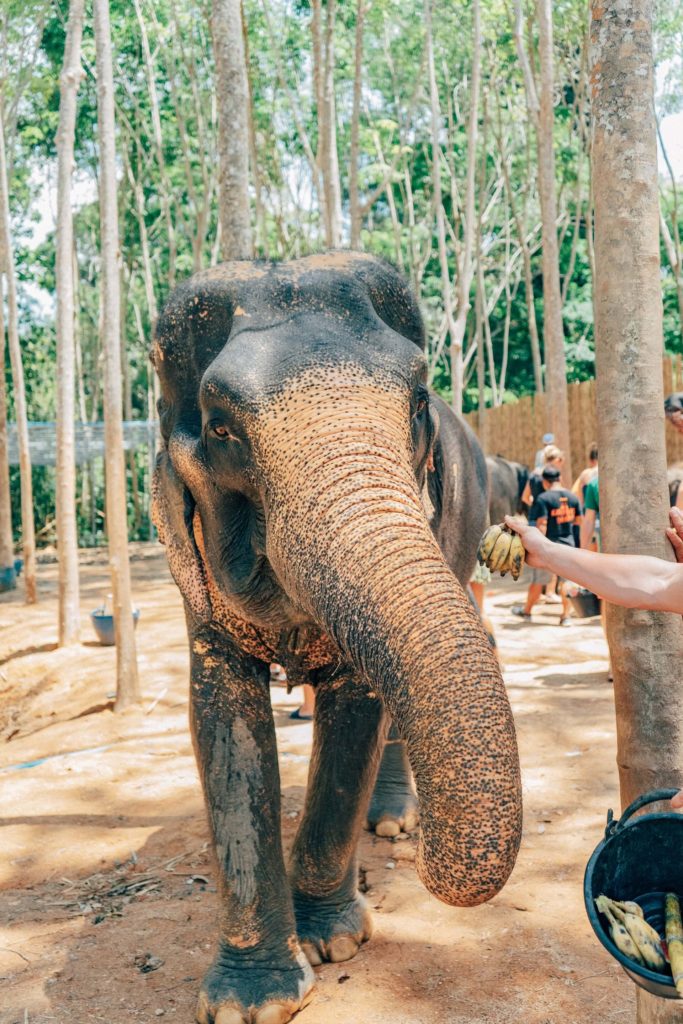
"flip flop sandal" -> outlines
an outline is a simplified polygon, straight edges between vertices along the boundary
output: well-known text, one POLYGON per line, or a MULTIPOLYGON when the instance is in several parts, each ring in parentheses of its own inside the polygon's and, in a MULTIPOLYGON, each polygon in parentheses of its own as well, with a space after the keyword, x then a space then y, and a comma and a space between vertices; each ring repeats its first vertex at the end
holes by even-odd
POLYGON ((513 606, 511 609, 512 614, 525 620, 531 620, 531 614, 523 611, 523 606, 513 606))
POLYGON ((290 712, 289 718, 295 720, 308 721, 312 721, 314 717, 313 715, 302 714, 298 708, 291 713, 290 712))

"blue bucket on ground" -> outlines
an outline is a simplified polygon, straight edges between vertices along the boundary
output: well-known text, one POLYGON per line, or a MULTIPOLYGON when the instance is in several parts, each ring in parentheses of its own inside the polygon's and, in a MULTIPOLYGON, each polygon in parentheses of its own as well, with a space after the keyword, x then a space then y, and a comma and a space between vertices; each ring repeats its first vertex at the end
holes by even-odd
MULTIPOLYGON (((90 617, 94 630, 101 645, 108 646, 115 645, 115 640, 114 619, 113 614, 106 611, 103 606, 91 612, 90 617)), ((133 619, 134 627, 136 627, 140 616, 140 609, 133 609, 133 619)))
POLYGON ((598 939, 607 950, 621 965, 632 980, 655 996, 666 998, 679 998, 671 974, 660 973, 635 963, 623 954, 612 942, 605 919, 598 913, 594 900, 601 894, 618 901, 631 900, 640 905, 649 924, 664 938, 664 899, 667 892, 674 892, 683 900, 683 815, 673 811, 646 814, 629 821, 632 815, 647 804, 671 799, 679 790, 663 789, 645 793, 628 806, 618 821, 614 821, 612 811, 608 812, 605 838, 596 848, 587 865, 584 881, 584 900, 589 920, 598 939))
POLYGON ((17 582, 17 573, 14 566, 11 566, 0 569, 0 593, 7 592, 16 588, 17 582))

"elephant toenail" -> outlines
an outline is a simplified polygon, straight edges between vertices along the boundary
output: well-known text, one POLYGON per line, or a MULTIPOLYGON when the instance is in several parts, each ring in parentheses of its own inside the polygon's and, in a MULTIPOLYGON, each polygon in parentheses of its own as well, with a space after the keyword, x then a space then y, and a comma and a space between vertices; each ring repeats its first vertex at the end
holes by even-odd
POLYGON ((284 1024, 292 1018, 292 1011, 282 1004, 278 1003, 271 1003, 260 1010, 254 1018, 255 1024, 284 1024))
POLYGON ((313 942, 302 942, 301 947, 309 962, 313 966, 320 966, 323 961, 319 951, 313 942))
POLYGON ((200 992, 197 1003, 196 1014, 196 1018, 197 1024, 210 1024, 209 1005, 208 998, 204 992, 200 992))
POLYGON ((245 1024, 245 1018, 241 1012, 236 1007, 224 1006, 219 1009, 214 1018, 214 1024, 245 1024))
POLYGON ((358 942, 350 935, 337 936, 330 940, 329 947, 329 960, 332 962, 342 962, 350 959, 357 953, 359 946, 358 942))
POLYGON ((401 830, 400 824, 395 819, 383 819, 376 824, 375 831, 377 836, 381 837, 392 838, 399 834, 401 830))

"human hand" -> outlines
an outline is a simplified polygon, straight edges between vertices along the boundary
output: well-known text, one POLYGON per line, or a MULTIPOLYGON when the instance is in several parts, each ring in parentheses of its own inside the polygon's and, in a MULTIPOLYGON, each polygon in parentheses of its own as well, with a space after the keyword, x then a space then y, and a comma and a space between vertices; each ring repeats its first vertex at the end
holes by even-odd
POLYGON ((671 806, 676 809, 683 809, 683 790, 680 790, 671 800, 671 806))
POLYGON ((674 550, 677 562, 683 562, 683 511, 677 507, 673 507, 669 510, 670 514, 671 526, 667 528, 666 532, 669 540, 674 550))
MULTIPOLYGON (((525 520, 510 516, 505 516, 506 525, 519 534, 526 551, 526 563, 533 568, 546 568, 545 553, 552 547, 551 542, 535 527, 529 525, 525 520)), ((681 543, 683 553, 683 539, 681 543)))
POLYGON ((679 432, 683 433, 683 411, 679 410, 676 410, 667 414, 668 421, 675 427, 675 429, 679 432))

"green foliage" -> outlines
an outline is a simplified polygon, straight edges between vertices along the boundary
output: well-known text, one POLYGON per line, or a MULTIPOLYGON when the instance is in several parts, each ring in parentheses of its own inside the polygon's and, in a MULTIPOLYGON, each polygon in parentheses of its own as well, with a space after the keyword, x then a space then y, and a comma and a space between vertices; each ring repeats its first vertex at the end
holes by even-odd
MULTIPOLYGON (((131 0, 111 0, 116 100, 126 418, 146 418, 151 384, 147 351, 154 323, 149 288, 159 309, 173 284, 217 259, 216 98, 210 28, 210 0, 140 0, 143 25, 131 0), (145 33, 153 67, 145 62, 145 33)), ((428 327, 432 385, 450 402, 453 387, 448 346, 443 344, 444 309, 432 185, 432 161, 438 160, 448 232, 449 277, 455 282, 461 257, 472 52, 472 5, 466 0, 433 0, 435 63, 441 110, 440 152, 435 155, 431 137, 423 0, 373 0, 365 9, 359 172, 361 202, 374 196, 362 219, 361 246, 397 264, 417 290, 428 327)), ((504 402, 535 390, 519 226, 530 250, 534 310, 542 337, 543 313, 539 204, 536 188, 535 128, 530 124, 508 2, 488 0, 482 3, 482 82, 477 155, 478 204, 484 213, 479 244, 494 365, 498 386, 505 353, 508 365, 501 398, 504 402), (509 170, 510 195, 504 183, 503 166, 509 170)), ((43 226, 55 169, 61 67, 69 0, 3 0, 4 33, 0 57, 5 129, 12 172, 11 202, 30 419, 47 419, 55 416, 54 234, 36 243, 36 224, 43 226)), ((319 132, 314 86, 310 0, 244 0, 256 167, 252 167, 252 190, 257 254, 281 260, 321 249, 324 243, 315 178, 307 153, 317 153, 319 132)), ((563 315, 569 380, 593 376, 593 323, 587 216, 589 99, 586 83, 586 9, 580 0, 559 0, 553 5, 556 66, 555 145, 562 282, 567 279, 563 315)), ((93 421, 102 417, 99 333, 99 244, 97 118, 93 17, 88 10, 83 41, 84 76, 79 93, 75 147, 77 300, 80 379, 78 413, 93 421)), ((345 232, 350 221, 350 161, 357 4, 349 0, 336 6, 335 43, 336 121, 345 232)), ((661 2, 658 8, 657 54, 662 70, 662 114, 679 109, 682 90, 683 16, 677 6, 661 2)), ((101 465, 79 475, 79 528, 82 541, 102 543, 104 494, 101 465)), ((148 536, 147 455, 142 449, 129 464, 131 537, 148 536)), ((662 250, 665 344, 669 352, 683 351, 675 280, 662 250)), ((472 283, 466 341, 466 412, 479 404, 473 353, 476 276, 472 283)), ((54 518, 52 470, 35 470, 36 516, 39 526, 54 518)), ((526 5, 525 37, 532 65, 537 68, 537 41, 532 4, 526 5)), ((674 205, 669 192, 663 206, 671 230, 674 205)), ((489 366, 484 401, 494 398, 489 366)))

